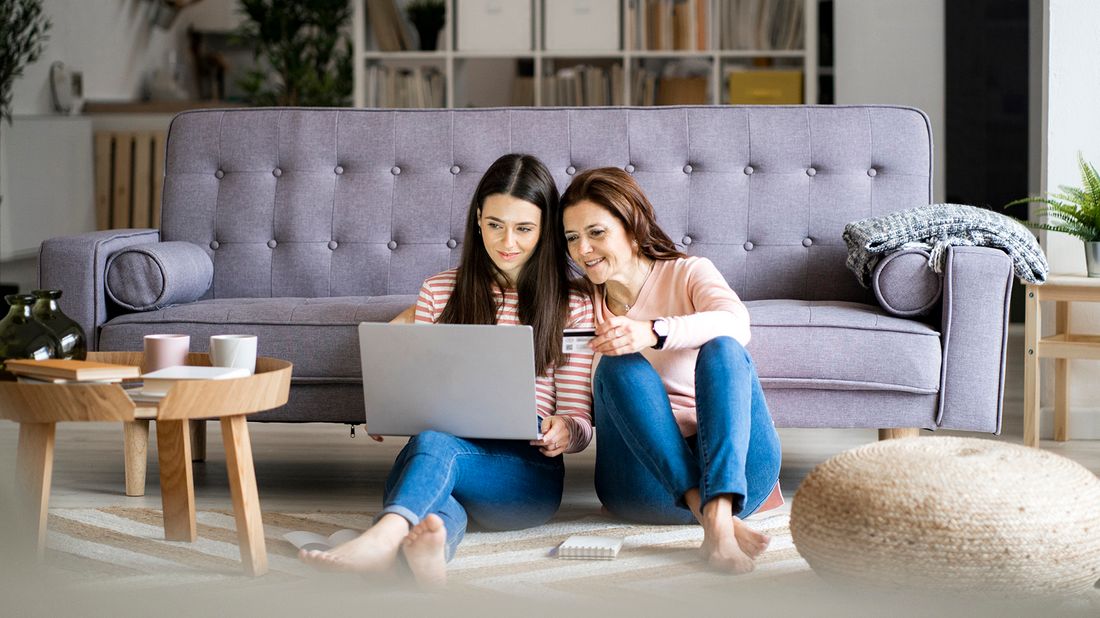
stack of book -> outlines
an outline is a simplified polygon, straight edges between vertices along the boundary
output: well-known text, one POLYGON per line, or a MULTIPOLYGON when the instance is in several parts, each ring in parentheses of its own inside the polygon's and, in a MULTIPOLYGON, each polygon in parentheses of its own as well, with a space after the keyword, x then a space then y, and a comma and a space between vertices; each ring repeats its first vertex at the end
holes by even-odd
POLYGON ((411 36, 394 0, 367 0, 366 6, 368 15, 368 20, 371 25, 372 32, 379 50, 388 52, 412 50, 411 36))
POLYGON ((365 84, 366 88, 366 99, 365 103, 366 107, 405 108, 414 108, 445 107, 445 86, 443 74, 434 67, 395 68, 376 64, 367 67, 365 84))
POLYGON ((623 70, 621 64, 614 64, 608 69, 596 66, 580 65, 559 69, 555 74, 544 79, 543 83, 542 104, 548 106, 595 106, 622 105, 623 79, 623 70))
POLYGON ((128 392, 132 400, 140 402, 155 402, 164 398, 168 393, 173 385, 180 381, 187 380, 222 380, 247 377, 252 374, 245 368, 194 366, 172 366, 141 375, 143 385, 128 392))
POLYGON ((729 0, 718 4, 719 43, 722 49, 735 50, 795 50, 803 47, 804 10, 804 0, 729 0))
POLYGON ((32 383, 105 383, 120 382, 124 379, 137 378, 140 374, 140 367, 134 366, 66 359, 28 360, 7 360, 3 365, 7 371, 17 376, 18 381, 32 383))
POLYGON ((709 21, 709 0, 628 0, 626 7, 626 48, 642 50, 676 50, 699 51, 708 49, 707 25, 709 21))

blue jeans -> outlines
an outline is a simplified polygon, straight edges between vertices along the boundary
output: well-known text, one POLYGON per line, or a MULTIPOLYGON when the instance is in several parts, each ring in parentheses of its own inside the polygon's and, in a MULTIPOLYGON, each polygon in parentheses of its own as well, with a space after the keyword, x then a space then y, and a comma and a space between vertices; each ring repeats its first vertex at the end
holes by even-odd
POLYGON ((434 513, 442 519, 446 528, 446 560, 450 561, 466 530, 469 518, 482 527, 495 530, 519 529, 540 525, 548 521, 560 506, 563 489, 564 468, 562 456, 547 458, 535 447, 518 440, 480 440, 459 438, 443 432, 426 431, 410 439, 398 456, 385 484, 383 507, 376 520, 386 513, 397 513, 414 526, 429 514, 434 513))
POLYGON ((718 495, 732 495, 734 515, 748 516, 762 505, 779 479, 781 448, 754 365, 747 351, 731 337, 718 337, 700 347, 695 373, 698 434, 684 439, 674 419, 669 398, 658 373, 641 354, 602 357, 597 368, 594 385, 597 448, 595 480, 598 497, 611 513, 630 520, 655 524, 695 523, 695 518, 684 502, 684 492, 697 487, 704 505, 718 495))

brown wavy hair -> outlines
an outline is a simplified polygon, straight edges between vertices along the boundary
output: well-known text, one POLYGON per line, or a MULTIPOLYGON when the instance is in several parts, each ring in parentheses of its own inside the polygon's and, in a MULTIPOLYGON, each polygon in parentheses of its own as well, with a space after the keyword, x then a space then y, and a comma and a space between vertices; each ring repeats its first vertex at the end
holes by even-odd
POLYGON ((468 210, 461 260, 457 272, 455 287, 439 318, 438 323, 463 324, 496 324, 499 304, 503 299, 498 290, 497 277, 504 275, 488 255, 481 238, 478 213, 487 198, 496 194, 507 195, 533 204, 540 209, 540 235, 534 251, 519 273, 516 283, 519 298, 518 321, 533 328, 536 374, 545 375, 548 369, 563 362, 562 332, 568 320, 570 284, 564 235, 560 233, 561 219, 558 190, 550 172, 536 157, 520 154, 509 154, 501 157, 492 164, 479 181, 468 210))
MULTIPOLYGON (((561 197, 561 211, 582 201, 590 201, 605 208, 620 221, 636 243, 640 254, 653 260, 670 260, 687 257, 657 224, 653 207, 642 189, 633 176, 616 167, 605 167, 586 170, 575 177, 561 197)), ((564 228, 559 219, 558 235, 564 236, 564 228)))

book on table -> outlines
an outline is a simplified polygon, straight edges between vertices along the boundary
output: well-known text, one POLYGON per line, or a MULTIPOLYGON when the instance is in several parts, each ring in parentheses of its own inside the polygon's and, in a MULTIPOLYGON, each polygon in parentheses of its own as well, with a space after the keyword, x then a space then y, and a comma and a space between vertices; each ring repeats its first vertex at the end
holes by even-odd
POLYGON ((252 374, 246 368, 193 366, 181 366, 169 367, 141 375, 144 383, 138 395, 144 399, 164 397, 174 384, 182 380, 221 380, 248 377, 252 374))
POLYGON ((77 384, 88 385, 103 384, 122 383, 122 378, 115 378, 91 380, 72 380, 61 378, 55 378, 35 377, 27 375, 17 375, 17 382, 32 384, 77 384))
POLYGON ((59 379, 73 381, 83 381, 137 378, 140 374, 140 368, 135 366, 67 359, 52 359, 42 360, 16 359, 6 361, 3 366, 12 374, 45 380, 52 379, 59 379))

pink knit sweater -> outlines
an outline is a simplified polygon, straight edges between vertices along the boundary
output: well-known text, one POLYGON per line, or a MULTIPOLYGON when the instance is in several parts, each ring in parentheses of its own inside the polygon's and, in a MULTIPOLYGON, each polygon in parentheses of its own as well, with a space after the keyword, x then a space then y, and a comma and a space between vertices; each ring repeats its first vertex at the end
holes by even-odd
MULTIPOLYGON (((673 413, 683 436, 695 435, 697 429, 694 377, 698 348, 717 336, 729 336, 746 346, 750 338, 748 310, 711 261, 700 256, 679 259, 656 261, 637 298, 626 316, 636 320, 666 319, 670 328, 663 350, 646 349, 641 352, 659 373, 669 396, 673 413)), ((602 291, 597 290, 594 304, 596 322, 601 323, 614 315, 607 306, 602 291)), ((593 373, 602 355, 596 354, 593 363, 593 373)))

